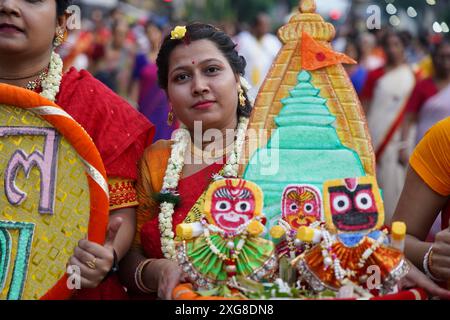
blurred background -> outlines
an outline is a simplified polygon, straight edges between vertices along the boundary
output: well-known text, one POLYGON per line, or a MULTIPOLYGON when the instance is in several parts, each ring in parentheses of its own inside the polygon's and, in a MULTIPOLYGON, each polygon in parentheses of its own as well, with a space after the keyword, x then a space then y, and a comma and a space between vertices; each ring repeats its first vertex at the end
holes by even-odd
MULTIPOLYGON (((76 0, 75 4, 82 8, 83 17, 88 17, 94 9, 100 9, 107 13, 116 7, 125 14, 131 23, 144 19, 150 15, 157 15, 173 22, 199 20, 219 23, 248 24, 262 11, 267 13, 272 17, 274 28, 283 24, 288 16, 298 5, 298 0, 129 0, 125 1, 113 0, 76 0)), ((369 5, 378 5, 382 10, 382 21, 395 27, 408 30, 415 34, 425 30, 440 32, 448 32, 448 24, 450 16, 450 11, 448 10, 449 0, 380 0, 376 1, 366 0, 317 0, 318 11, 328 20, 337 26, 356 27, 360 30, 365 27, 365 21, 368 15, 366 11, 369 5), (442 28, 437 27, 436 21, 442 28)))
MULTIPOLYGON (((175 25, 195 21, 211 23, 221 28, 234 38, 240 50, 250 63, 247 51, 253 51, 257 43, 251 44, 251 35, 261 44, 263 35, 268 34, 267 41, 277 51, 280 46, 270 35, 276 35, 277 29, 288 21, 291 16, 298 8, 299 0, 90 0, 75 0, 74 4, 79 7, 80 23, 69 33, 65 43, 60 49, 67 68, 71 66, 87 69, 115 91, 138 107, 139 89, 136 80, 142 70, 141 65, 155 60, 161 40, 175 25), (253 48, 243 48, 248 45, 253 48)), ((369 59, 367 55, 383 56, 379 46, 384 31, 390 29, 400 32, 407 42, 406 55, 409 62, 415 67, 428 53, 429 46, 438 43, 450 33, 450 0, 321 0, 316 0, 319 13, 336 27, 337 33, 333 45, 336 50, 343 52, 348 49, 358 60, 372 69, 379 66, 375 59, 369 59), (375 15, 379 25, 375 28, 369 26, 369 20, 375 15)), ((262 70, 258 74, 247 72, 247 78, 254 86, 254 96, 267 70, 262 70)), ((272 57, 277 52, 270 52, 272 57)))

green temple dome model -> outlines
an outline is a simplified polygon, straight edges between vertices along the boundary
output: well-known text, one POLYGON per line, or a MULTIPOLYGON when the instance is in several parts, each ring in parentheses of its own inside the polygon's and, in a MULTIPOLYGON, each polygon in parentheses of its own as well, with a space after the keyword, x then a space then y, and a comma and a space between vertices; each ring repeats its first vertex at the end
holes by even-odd
POLYGON ((322 191, 323 182, 330 179, 365 176, 365 171, 357 152, 345 146, 341 142, 334 126, 336 119, 327 106, 327 100, 320 96, 320 91, 311 82, 312 77, 310 72, 302 70, 297 76, 298 84, 289 92, 289 96, 280 100, 283 106, 280 112, 274 119, 276 127, 267 145, 259 149, 252 155, 242 178, 256 182, 264 192, 264 212, 269 222, 280 214, 280 204, 283 191, 288 184, 312 184, 322 191))

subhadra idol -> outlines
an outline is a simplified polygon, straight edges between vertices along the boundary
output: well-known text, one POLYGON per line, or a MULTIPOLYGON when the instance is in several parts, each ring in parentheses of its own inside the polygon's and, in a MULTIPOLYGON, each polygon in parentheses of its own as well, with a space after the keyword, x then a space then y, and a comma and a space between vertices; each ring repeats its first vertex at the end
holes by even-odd
POLYGON ((271 228, 270 233, 271 237, 277 245, 277 253, 279 257, 287 256, 290 260, 301 254, 307 247, 306 243, 297 238, 299 228, 305 226, 317 227, 321 224, 322 218, 322 200, 320 192, 317 188, 311 185, 288 185, 283 192, 281 204, 281 216, 278 221, 277 225, 271 228))
POLYGON ((69 297, 72 289, 76 289, 76 281, 71 281, 67 274, 67 263, 78 241, 84 238, 100 243, 104 241, 108 218, 108 187, 105 179, 106 173, 99 154, 92 140, 80 125, 61 108, 36 93, 17 87, 0 84, 0 181, 2 193, 0 199, 0 299, 16 300, 55 299, 64 299, 69 297))

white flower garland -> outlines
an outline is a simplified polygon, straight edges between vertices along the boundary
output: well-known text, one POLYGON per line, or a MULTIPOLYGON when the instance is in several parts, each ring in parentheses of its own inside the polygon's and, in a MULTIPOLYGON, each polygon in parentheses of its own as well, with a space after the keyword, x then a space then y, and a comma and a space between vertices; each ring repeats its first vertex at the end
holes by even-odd
MULTIPOLYGON (((177 131, 174 137, 174 143, 172 146, 171 154, 164 177, 161 193, 171 193, 176 194, 176 191, 184 164, 184 157, 187 146, 190 140, 190 136, 187 130, 183 129, 177 131)), ((164 257, 172 260, 176 260, 176 252, 174 243, 173 218, 175 203, 163 202, 160 205, 160 213, 158 217, 161 237, 161 247, 164 257)), ((242 147, 244 143, 246 131, 249 121, 247 117, 241 117, 238 124, 233 152, 230 156, 224 168, 224 175, 227 177, 237 177, 239 167, 239 163, 242 147)))
POLYGON ((48 73, 45 79, 43 80, 41 85, 43 90, 40 94, 43 97, 53 102, 55 102, 58 93, 60 89, 60 85, 62 80, 63 62, 59 55, 53 51, 51 57, 48 73))

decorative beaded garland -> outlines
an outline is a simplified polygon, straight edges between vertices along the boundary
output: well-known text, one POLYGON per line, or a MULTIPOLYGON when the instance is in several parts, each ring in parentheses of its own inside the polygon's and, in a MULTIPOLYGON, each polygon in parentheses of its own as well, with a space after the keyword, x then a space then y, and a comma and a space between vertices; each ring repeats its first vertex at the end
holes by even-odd
MULTIPOLYGON (((175 134, 170 156, 164 178, 161 193, 170 193, 177 196, 177 189, 180 177, 184 164, 184 157, 187 146, 190 140, 190 136, 187 130, 178 130, 175 134)), ((172 260, 176 260, 176 252, 174 242, 174 233, 172 229, 173 222, 173 218, 175 203, 163 202, 160 205, 160 213, 158 217, 161 237, 161 247, 164 257, 172 260)), ((238 124, 233 151, 228 159, 223 171, 225 177, 237 177, 239 166, 240 154, 244 143, 246 131, 249 121, 247 117, 241 117, 238 124)))
POLYGON ((212 242, 210 238, 210 231, 216 233, 220 234, 227 238, 239 236, 240 238, 236 248, 233 241, 228 241, 227 247, 232 250, 231 260, 237 260, 241 250, 245 244, 248 234, 247 229, 251 222, 255 221, 259 221, 261 220, 260 216, 250 220, 238 227, 238 229, 234 232, 225 231, 217 226, 210 224, 206 221, 206 217, 203 216, 202 220, 202 224, 204 228, 204 234, 206 241, 212 252, 218 256, 221 260, 225 261, 231 259, 222 253, 220 251, 212 242))
MULTIPOLYGON (((324 262, 325 268, 332 266, 334 270, 335 276, 338 281, 342 283, 345 278, 354 276, 356 272, 354 270, 350 270, 342 268, 339 258, 332 251, 332 238, 330 234, 327 230, 323 229, 322 228, 323 240, 321 244, 322 250, 322 255, 324 258, 324 262)), ((380 246, 384 243, 386 236, 386 230, 383 230, 383 232, 372 244, 369 248, 364 251, 359 260, 357 264, 358 268, 363 268, 367 260, 376 250, 380 246)))
POLYGON ((367 249, 364 252, 360 258, 358 265, 359 268, 363 268, 368 258, 375 252, 377 248, 383 244, 386 238, 387 232, 386 230, 383 230, 383 232, 377 240, 373 242, 371 246, 367 249))
POLYGON ((226 257, 228 256, 223 253, 221 253, 219 249, 213 244, 210 237, 210 233, 208 228, 204 228, 204 234, 206 241, 212 252, 220 258, 220 259, 224 261, 229 260, 237 260, 238 256, 239 256, 247 238, 247 234, 246 232, 244 233, 240 236, 241 238, 238 243, 235 249, 234 247, 234 243, 230 241, 227 245, 231 251, 231 257, 226 257))

